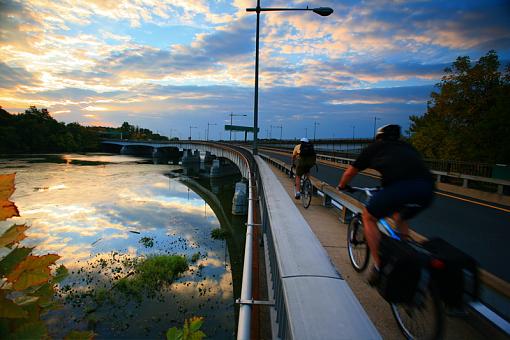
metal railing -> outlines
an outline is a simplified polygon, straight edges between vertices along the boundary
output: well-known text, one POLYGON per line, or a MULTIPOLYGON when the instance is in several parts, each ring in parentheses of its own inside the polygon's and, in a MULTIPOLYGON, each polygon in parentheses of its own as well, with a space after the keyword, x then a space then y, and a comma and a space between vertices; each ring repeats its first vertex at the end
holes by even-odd
MULTIPOLYGON (((473 302, 470 304, 472 308, 508 334, 510 334, 510 323, 499 316, 498 314, 507 315, 508 318, 508 312, 499 311, 495 313, 484 304, 484 297, 488 300, 499 299, 503 301, 504 309, 510 308, 510 283, 485 270, 480 269, 480 279, 482 286, 481 302, 473 302)), ((340 214, 340 218, 344 223, 348 223, 350 216, 361 211, 364 205, 361 202, 346 194, 338 191, 335 187, 329 185, 311 176, 312 183, 317 194, 323 198, 323 205, 327 206, 331 206, 339 210, 340 214)), ((265 155, 259 156, 288 175, 291 171, 290 166, 284 162, 272 158, 265 155)), ((423 241, 427 239, 423 236, 411 230, 412 235, 416 240, 423 241)), ((488 304, 492 306, 493 302, 488 304)))

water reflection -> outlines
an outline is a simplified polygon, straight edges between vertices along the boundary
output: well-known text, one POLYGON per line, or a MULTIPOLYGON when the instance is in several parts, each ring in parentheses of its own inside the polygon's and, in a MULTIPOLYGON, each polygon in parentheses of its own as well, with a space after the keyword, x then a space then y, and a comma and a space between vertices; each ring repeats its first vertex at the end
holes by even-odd
POLYGON ((25 222, 31 226, 24 244, 28 246, 36 246, 35 253, 58 253, 63 258, 59 261, 68 267, 70 275, 60 286, 60 298, 67 299, 64 308, 46 316, 53 336, 61 337, 72 329, 94 329, 99 338, 132 337, 160 338, 169 327, 182 325, 184 319, 193 316, 205 316, 203 331, 211 338, 232 338, 235 326, 234 296, 239 296, 240 287, 232 282, 232 277, 239 278, 241 274, 243 219, 229 215, 235 177, 224 181, 215 180, 213 188, 219 195, 211 195, 210 180, 197 180, 192 183, 187 179, 168 177, 169 171, 179 167, 166 164, 153 164, 140 157, 101 155, 73 155, 2 159, 0 165, 0 173, 17 172, 15 193, 13 198, 22 216, 8 221, 18 223, 25 222), (115 283, 130 273, 130 261, 157 254, 183 255, 189 258, 199 252, 200 256, 173 285, 163 285, 156 295, 146 295, 141 302, 125 298, 114 291, 115 283), (231 237, 228 242, 210 239, 211 230, 222 227, 229 229, 231 237), (107 299, 110 303, 98 303, 98 294, 107 299), (147 247, 147 240, 152 240, 152 245, 147 247))

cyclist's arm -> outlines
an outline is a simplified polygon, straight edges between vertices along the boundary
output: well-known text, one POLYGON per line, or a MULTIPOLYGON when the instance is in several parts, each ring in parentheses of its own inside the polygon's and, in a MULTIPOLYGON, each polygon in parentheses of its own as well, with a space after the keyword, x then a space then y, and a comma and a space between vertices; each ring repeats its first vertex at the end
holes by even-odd
POLYGON ((352 179, 359 171, 359 170, 351 165, 350 164, 343 174, 339 182, 338 188, 342 189, 346 187, 347 183, 348 185, 352 179))

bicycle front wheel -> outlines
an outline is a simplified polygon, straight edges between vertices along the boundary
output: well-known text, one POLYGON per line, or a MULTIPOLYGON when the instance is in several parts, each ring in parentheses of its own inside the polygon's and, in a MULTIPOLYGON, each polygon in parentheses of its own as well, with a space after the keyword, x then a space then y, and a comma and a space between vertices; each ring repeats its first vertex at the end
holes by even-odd
POLYGON ((437 291, 431 287, 427 287, 424 292, 418 292, 413 302, 409 303, 403 303, 399 304, 391 303, 392 312, 399 327, 402 332, 407 339, 422 339, 426 340, 439 339, 442 334, 444 326, 444 310, 437 291))
POLYGON ((309 207, 311 202, 313 191, 312 185, 310 180, 307 178, 303 181, 302 196, 301 198, 303 206, 305 209, 309 207))
POLYGON ((360 216, 354 216, 351 220, 348 227, 347 238, 347 245, 349 257, 351 263, 354 269, 358 272, 362 272, 367 267, 369 259, 369 250, 368 245, 365 238, 364 229, 363 223, 360 216))

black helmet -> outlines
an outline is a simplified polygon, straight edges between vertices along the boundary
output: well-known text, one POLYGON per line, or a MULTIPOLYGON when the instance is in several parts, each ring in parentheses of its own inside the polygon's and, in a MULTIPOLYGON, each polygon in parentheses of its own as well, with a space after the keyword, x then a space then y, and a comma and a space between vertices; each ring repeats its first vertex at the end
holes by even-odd
POLYGON ((400 138, 401 128, 399 125, 393 124, 390 124, 383 126, 378 129, 376 135, 376 140, 397 140, 400 138))

